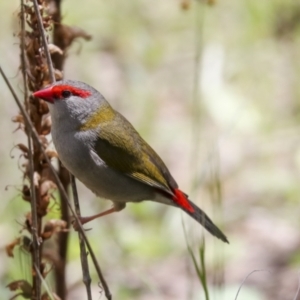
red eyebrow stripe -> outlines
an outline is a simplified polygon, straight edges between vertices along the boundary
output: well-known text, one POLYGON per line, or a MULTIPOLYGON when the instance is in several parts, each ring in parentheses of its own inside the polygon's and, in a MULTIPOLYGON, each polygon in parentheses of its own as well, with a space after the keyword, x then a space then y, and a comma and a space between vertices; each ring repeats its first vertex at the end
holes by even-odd
POLYGON ((70 91, 73 95, 83 98, 86 98, 90 96, 91 94, 92 93, 88 91, 83 89, 78 88, 68 85, 57 85, 52 88, 52 93, 55 99, 56 98, 62 98, 62 94, 61 96, 62 91, 66 90, 70 91))

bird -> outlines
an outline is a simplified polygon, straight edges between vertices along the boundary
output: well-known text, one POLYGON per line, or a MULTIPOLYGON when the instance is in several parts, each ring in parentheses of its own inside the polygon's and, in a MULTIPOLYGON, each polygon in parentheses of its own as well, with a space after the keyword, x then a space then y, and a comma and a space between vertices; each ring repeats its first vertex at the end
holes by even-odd
POLYGON ((213 222, 204 211, 191 201, 185 193, 179 189, 178 185, 163 161, 159 156, 141 136, 127 119, 109 104, 99 91, 83 82, 72 80, 60 80, 33 93, 33 97, 45 100, 48 104, 52 122, 51 132, 53 142, 59 158, 68 171, 99 197, 110 200, 113 204, 112 208, 92 216, 80 217, 80 222, 84 224, 99 217, 123 210, 128 202, 138 203, 144 201, 152 201, 179 208, 203 226, 210 233, 224 242, 229 243, 227 238, 224 234, 213 222))

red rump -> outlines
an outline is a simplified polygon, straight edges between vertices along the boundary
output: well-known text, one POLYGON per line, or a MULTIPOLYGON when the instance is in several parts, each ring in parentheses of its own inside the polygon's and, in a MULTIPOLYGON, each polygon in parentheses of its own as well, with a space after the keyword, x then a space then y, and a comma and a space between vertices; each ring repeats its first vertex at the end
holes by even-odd
POLYGON ((178 189, 175 189, 174 191, 175 195, 174 195, 173 199, 177 205, 178 205, 184 209, 190 212, 194 212, 194 208, 191 206, 183 192, 178 189))
POLYGON ((82 98, 86 98, 91 95, 91 92, 88 91, 83 89, 78 88, 68 85, 56 85, 58 86, 53 86, 51 89, 53 97, 56 98, 63 98, 62 96, 62 92, 66 90, 71 92, 73 94, 71 95, 77 96, 82 98))

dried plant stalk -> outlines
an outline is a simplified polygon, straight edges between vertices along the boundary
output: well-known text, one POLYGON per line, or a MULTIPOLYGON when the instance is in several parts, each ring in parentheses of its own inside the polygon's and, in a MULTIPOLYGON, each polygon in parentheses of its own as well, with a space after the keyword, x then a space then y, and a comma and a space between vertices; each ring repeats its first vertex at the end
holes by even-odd
MULTIPOLYGON (((42 222, 43 217, 47 215, 52 189, 55 185, 49 168, 49 164, 45 160, 45 156, 42 150, 36 142, 31 143, 31 131, 28 127, 28 125, 21 117, 16 117, 15 120, 19 120, 19 128, 23 130, 27 136, 28 142, 28 148, 23 170, 24 176, 23 199, 26 201, 30 200, 31 206, 31 211, 26 216, 24 227, 31 233, 32 239, 32 247, 27 248, 32 256, 32 264, 31 268, 32 278, 32 289, 30 298, 37 299, 41 299, 41 278, 36 274, 39 273, 46 278, 45 267, 45 262, 42 262, 43 241, 52 235, 45 235, 43 231, 42 222), (27 182, 30 182, 30 188, 27 187, 27 182)), ((20 18, 21 22, 21 66, 24 83, 24 101, 26 109, 38 135, 42 143, 43 149, 47 149, 49 145, 46 136, 50 131, 50 124, 47 105, 41 101, 35 101, 32 96, 28 97, 28 89, 31 91, 41 88, 46 84, 49 70, 45 62, 45 56, 41 49, 41 43, 39 31, 38 20, 34 6, 30 3, 25 4, 22 1, 20 18), (25 30, 25 19, 28 27, 25 30)), ((45 28, 49 28, 51 20, 45 15, 40 21, 44 23, 45 28)), ((35 8, 44 12, 45 7, 41 4, 35 8)), ((22 147, 24 152, 25 147, 22 147)))
MULTIPOLYGON (((79 239, 80 253, 81 261, 83 276, 83 281, 86 287, 87 295, 87 299, 90 300, 92 299, 91 290, 91 277, 90 277, 88 261, 86 249, 84 239, 81 233, 79 231, 78 236, 79 234, 79 239)), ((82 216, 81 215, 80 208, 80 204, 79 204, 77 191, 75 177, 71 174, 70 179, 73 193, 74 203, 75 209, 78 217, 82 216)))
MULTIPOLYGON (((56 67, 59 71, 62 71, 68 47, 77 36, 69 33, 72 32, 72 27, 66 26, 61 23, 61 0, 52 1, 53 6, 52 17, 54 22, 53 39, 55 47, 61 51, 54 51, 52 56, 56 67)), ((61 267, 56 269, 56 292, 63 298, 65 298, 66 291, 65 286, 65 272, 68 235, 64 233, 60 233, 58 246, 59 248, 58 252, 61 263, 61 267)), ((81 233, 79 232, 80 255, 83 274, 83 281, 86 287, 87 296, 88 300, 92 299, 91 292, 91 279, 89 270, 87 254, 84 240, 81 233)), ((59 175, 65 190, 68 190, 68 186, 71 180, 72 185, 74 206, 77 214, 79 217, 81 215, 76 183, 74 176, 67 171, 59 160, 59 175)), ((63 199, 62 195, 60 194, 61 203, 62 219, 67 221, 68 226, 70 225, 69 218, 69 211, 67 205, 63 199)), ((45 51, 47 54, 48 69, 53 70, 52 62, 50 56, 50 51, 45 41, 45 37, 43 37, 45 51)), ((44 32, 40 21, 41 32, 44 36, 44 32)), ((55 80, 52 71, 52 83, 55 80)))
MULTIPOLYGON (((63 187, 63 186, 56 171, 50 162, 50 158, 46 155, 46 151, 43 147, 43 145, 40 140, 39 136, 32 123, 27 112, 23 107, 20 100, 18 98, 16 93, 8 80, 8 79, 0 65, 0 73, 4 79, 4 80, 12 94, 14 99, 16 102, 24 118, 23 121, 27 124, 30 131, 34 140, 39 146, 43 153, 46 161, 49 165, 53 176, 58 187, 64 198, 64 201, 66 201, 71 212, 74 218, 77 223, 78 229, 82 235, 95 268, 99 279, 105 293, 106 299, 111 300, 112 298, 109 288, 103 276, 102 272, 98 263, 95 255, 83 228, 75 212, 72 207, 67 194, 63 187)), ((17 245, 20 243, 14 242, 10 244, 6 247, 9 253, 14 250, 11 249, 11 245, 17 245)))
MULTIPOLYGON (((38 234, 35 230, 38 228, 37 209, 36 203, 37 203, 36 191, 34 183, 34 165, 32 151, 32 142, 31 135, 30 131, 27 131, 28 155, 29 164, 30 182, 31 205, 31 209, 32 221, 34 232, 32 236, 33 243, 32 260, 32 270, 34 270, 34 266, 40 270, 40 260, 39 241, 38 234)), ((24 4, 23 0, 21 0, 21 17, 20 15, 21 23, 21 35, 20 33, 21 41, 20 45, 21 51, 21 64, 22 74, 24 86, 24 100, 25 106, 30 114, 30 108, 28 99, 27 76, 26 71, 26 67, 25 42, 25 15, 24 4)), ((39 276, 33 276, 33 285, 32 289, 34 290, 36 298, 39 299, 41 294, 41 285, 39 276)))
MULTIPOLYGON (((60 71, 63 71, 64 62, 67 55, 67 50, 76 37, 81 37, 90 38, 90 35, 80 36, 74 34, 74 28, 66 25, 62 24, 61 9, 61 0, 50 0, 49 3, 52 8, 50 12, 53 22, 53 42, 54 46, 57 51, 52 51, 51 57, 56 69, 60 71)), ((68 238, 68 232, 61 232, 58 236, 58 256, 60 260, 60 268, 55 268, 56 293, 62 298, 65 298, 66 292, 65 275, 68 238)), ((80 209, 76 186, 75 177, 69 175, 69 173, 59 160, 59 176, 65 190, 67 190, 70 183, 70 177, 72 182, 73 200, 77 215, 80 215, 80 209)), ((86 252, 83 238, 79 232, 80 245, 82 269, 83 269, 83 281, 86 286, 88 299, 91 299, 91 282, 89 272, 87 254, 86 252)), ((67 202, 63 201, 63 197, 60 192, 61 214, 61 218, 67 222, 67 226, 70 227, 70 220, 67 202)))
MULTIPOLYGON (((21 42, 21 66, 24 83, 24 109, 1 68, 0 72, 10 89, 21 112, 14 120, 18 124, 18 128, 24 131, 27 136, 28 147, 22 144, 17 145, 22 152, 25 159, 24 168, 24 184, 22 190, 23 200, 31 202, 31 211, 27 213, 24 227, 32 236, 32 242, 28 240, 26 249, 32 254, 32 285, 25 280, 17 280, 7 286, 12 290, 22 290, 12 298, 21 295, 26 298, 35 299, 58 299, 57 295, 53 293, 46 286, 46 292, 41 296, 42 284, 45 288, 45 278, 48 273, 42 254, 43 242, 51 237, 56 233, 60 233, 64 244, 58 265, 62 262, 65 269, 67 246, 67 238, 66 229, 69 225, 68 206, 78 224, 78 219, 71 206, 66 191, 68 180, 63 185, 50 160, 58 155, 48 148, 48 141, 45 136, 50 133, 51 121, 48 112, 48 106, 42 101, 29 96, 29 91, 37 91, 47 84, 63 77, 61 71, 66 54, 66 50, 76 37, 91 38, 84 31, 60 24, 60 6, 61 0, 51 0, 57 4, 59 14, 53 12, 53 17, 59 21, 55 23, 60 37, 64 37, 63 50, 53 45, 48 43, 48 38, 45 33, 51 26, 51 16, 46 14, 46 0, 31 0, 21 4, 20 20, 22 29, 20 34, 21 42), (66 220, 50 220, 42 227, 42 220, 47 215, 52 190, 56 188, 57 183, 62 199, 61 203, 66 214, 62 217, 66 220), (49 48, 54 56, 57 52, 63 59, 59 60, 60 70, 53 70, 49 48), (25 30, 25 19, 27 25, 25 30), (29 188, 27 182, 31 183, 29 188)), ((91 256, 107 299, 111 299, 111 294, 102 274, 98 263, 81 225, 79 225, 82 249, 84 282, 87 288, 88 299, 91 299, 90 278, 87 261, 87 254, 83 243, 85 243, 91 256)), ((6 247, 8 255, 12 257, 14 247, 21 244, 26 238, 17 238, 6 247)), ((65 280, 60 282, 60 296, 62 300, 66 297, 65 280)), ((78 200, 75 182, 73 177, 74 199, 78 200)), ((62 275, 64 280, 65 271, 62 275)), ((64 169, 60 169, 62 174, 64 169)), ((48 255, 48 260, 52 258, 48 255)), ((55 261, 51 262, 55 265, 55 261)))

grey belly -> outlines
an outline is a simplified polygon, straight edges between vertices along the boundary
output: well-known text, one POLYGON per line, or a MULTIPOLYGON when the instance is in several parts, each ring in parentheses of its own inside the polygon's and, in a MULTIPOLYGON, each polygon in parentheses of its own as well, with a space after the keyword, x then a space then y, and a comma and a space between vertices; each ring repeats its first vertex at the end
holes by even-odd
POLYGON ((53 135, 53 140, 57 150, 59 157, 66 168, 77 178, 98 196, 111 200, 114 202, 137 202, 145 200, 151 200, 155 198, 155 192, 151 187, 116 171, 107 166, 96 153, 94 153, 90 147, 80 141, 72 139, 63 143, 57 143, 53 135))

